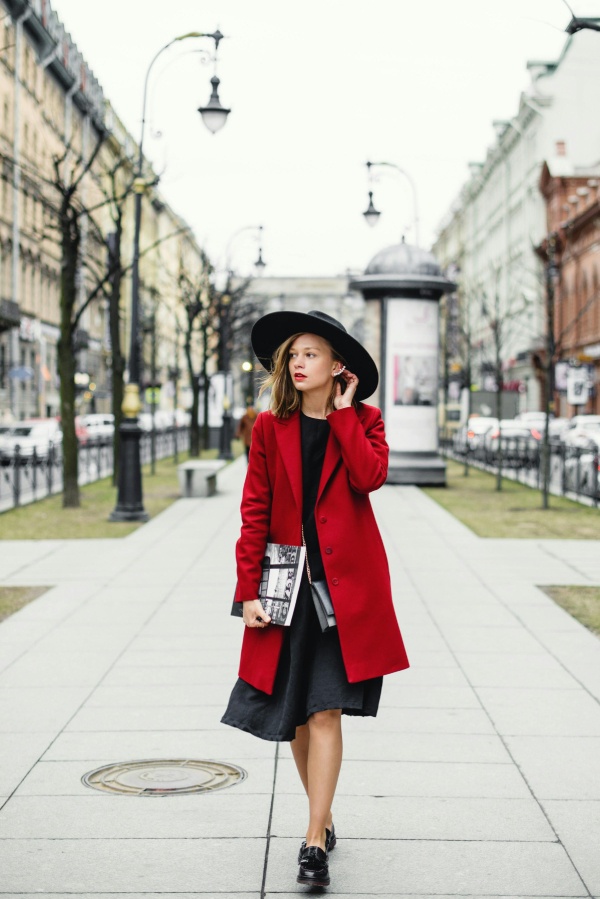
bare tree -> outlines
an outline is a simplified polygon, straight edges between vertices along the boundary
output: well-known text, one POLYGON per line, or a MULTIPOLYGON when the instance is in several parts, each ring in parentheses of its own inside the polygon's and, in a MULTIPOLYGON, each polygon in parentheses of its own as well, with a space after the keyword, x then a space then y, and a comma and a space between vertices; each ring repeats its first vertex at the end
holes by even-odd
POLYGON ((184 349, 192 395, 190 434, 190 456, 199 457, 201 448, 208 448, 208 402, 210 377, 208 373, 208 364, 211 357, 216 312, 214 296, 209 279, 213 269, 206 254, 202 251, 200 272, 193 276, 186 268, 182 257, 180 261, 179 282, 180 298, 184 315, 184 349), (204 399, 202 440, 199 419, 199 411, 201 384, 204 388, 204 399), (194 363, 196 338, 199 338, 200 371, 197 371, 194 363))
POLYGON ((105 132, 98 132, 94 148, 87 158, 74 154, 69 146, 62 155, 53 157, 54 176, 49 186, 54 194, 54 212, 59 234, 61 261, 60 290, 60 334, 58 342, 58 367, 60 382, 60 405, 63 436, 63 507, 71 508, 80 506, 78 479, 78 445, 75 428, 75 362, 76 358, 75 335, 83 313, 93 298, 89 296, 78 305, 78 282, 81 272, 81 246, 82 220, 88 213, 80 197, 80 190, 83 180, 94 164, 106 137, 105 132))

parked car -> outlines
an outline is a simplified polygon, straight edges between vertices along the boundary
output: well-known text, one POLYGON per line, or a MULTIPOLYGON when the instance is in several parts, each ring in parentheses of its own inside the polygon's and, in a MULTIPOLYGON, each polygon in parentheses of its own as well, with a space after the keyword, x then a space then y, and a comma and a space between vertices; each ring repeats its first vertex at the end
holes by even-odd
MULTIPOLYGON (((84 446, 88 444, 89 440, 89 431, 81 416, 75 416, 74 425, 75 423, 75 432, 77 440, 79 446, 84 446)), ((61 430, 61 438, 62 436, 62 425, 60 416, 57 416, 55 420, 61 430)))
POLYGON ((529 421, 507 419, 500 421, 497 427, 488 430, 484 436, 484 444, 486 455, 495 457, 501 447, 504 464, 508 466, 520 467, 537 459, 539 448, 544 435, 529 421))
POLYGON ((557 445, 561 443, 563 435, 569 426, 569 419, 561 417, 557 418, 551 418, 549 425, 549 439, 551 444, 557 445))
POLYGON ((91 445, 107 445, 112 443, 114 432, 114 415, 111 413, 89 413, 81 417, 81 421, 88 431, 88 440, 91 445))
POLYGON ((568 428, 564 430, 561 436, 562 443, 567 447, 586 447, 588 440, 600 440, 600 416, 589 416, 576 416, 570 420, 570 424, 568 428))
MULTIPOLYGON (((545 423, 546 415, 544 411, 531 411, 519 413, 514 417, 514 421, 536 425, 540 424, 543 429, 545 423)), ((554 418, 553 413, 549 413, 551 422, 554 418)))
POLYGON ((62 432, 57 419, 26 419, 12 426, 4 435, 0 436, 0 462, 4 465, 10 464, 15 457, 16 447, 19 446, 19 457, 25 463, 32 460, 35 452, 35 456, 38 461, 48 460, 51 446, 57 447, 62 444, 62 432))
POLYGON ((564 463, 564 471, 565 485, 567 489, 578 493, 590 496, 598 495, 600 487, 600 434, 598 439, 587 438, 587 446, 582 446, 578 448, 572 448, 564 463))
POLYGON ((467 424, 460 428, 456 433, 453 440, 453 445, 456 452, 463 454, 476 451, 478 448, 482 448, 485 435, 490 429, 498 427, 498 419, 493 417, 476 416, 469 418, 467 424))

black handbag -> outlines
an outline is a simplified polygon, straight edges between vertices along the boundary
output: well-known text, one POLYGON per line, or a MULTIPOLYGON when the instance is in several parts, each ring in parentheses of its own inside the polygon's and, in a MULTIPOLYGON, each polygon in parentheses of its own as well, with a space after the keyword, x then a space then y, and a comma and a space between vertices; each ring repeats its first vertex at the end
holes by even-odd
MULTIPOLYGON (((306 556, 306 564, 308 579, 315 608, 322 632, 325 632, 337 626, 332 600, 326 580, 312 581, 308 559, 308 550, 306 556)), ((303 528, 302 526, 302 541, 306 547, 303 528)))

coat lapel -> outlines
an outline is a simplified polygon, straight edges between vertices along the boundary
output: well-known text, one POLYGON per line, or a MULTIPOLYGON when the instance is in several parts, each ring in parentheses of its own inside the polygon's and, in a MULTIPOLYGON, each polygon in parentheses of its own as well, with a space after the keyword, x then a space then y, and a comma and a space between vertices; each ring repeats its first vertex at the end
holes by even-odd
POLYGON ((300 415, 297 410, 287 419, 274 418, 275 433, 279 450, 284 463, 285 470, 289 479, 293 494, 300 516, 302 515, 302 467, 300 421, 300 415))

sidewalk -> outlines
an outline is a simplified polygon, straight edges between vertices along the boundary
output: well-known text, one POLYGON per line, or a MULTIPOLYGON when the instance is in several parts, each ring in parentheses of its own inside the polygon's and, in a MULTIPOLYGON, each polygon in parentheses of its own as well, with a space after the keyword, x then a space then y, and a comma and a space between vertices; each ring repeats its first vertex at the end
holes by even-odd
MULTIPOLYGON (((246 464, 240 459, 219 476, 220 493, 209 499, 183 500, 124 540, 0 542, 0 584, 53 585, 53 589, 0 625, 0 896, 109 897, 296 897, 307 892, 295 884, 297 852, 305 825, 306 805, 287 743, 278 748, 218 723, 236 675, 242 623, 228 616, 234 585, 233 549, 239 526, 239 497, 246 464), (239 765, 249 773, 245 781, 216 793, 160 798, 107 795, 82 785, 81 776, 105 763, 160 758, 212 759, 239 765)), ((413 668, 387 678, 377 719, 345 719, 345 757, 334 814, 339 843, 331 858, 332 885, 326 894, 347 897, 600 897, 600 642, 536 588, 541 584, 600 584, 600 542, 481 540, 415 488, 389 486, 374 494, 373 501, 388 551, 399 617, 413 668)))

